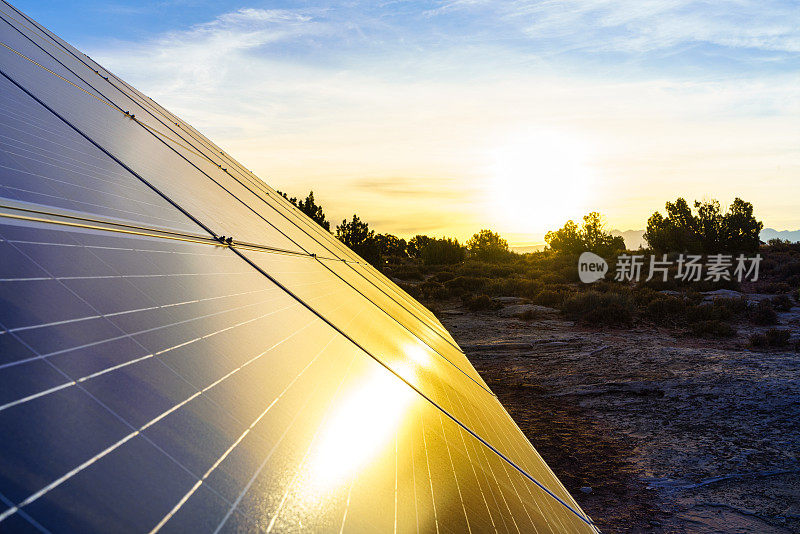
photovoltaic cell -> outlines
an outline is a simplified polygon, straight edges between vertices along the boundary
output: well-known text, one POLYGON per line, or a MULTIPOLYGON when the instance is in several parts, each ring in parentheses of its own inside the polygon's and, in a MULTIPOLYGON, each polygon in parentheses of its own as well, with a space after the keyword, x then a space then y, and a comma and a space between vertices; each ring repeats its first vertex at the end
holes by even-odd
POLYGON ((0 450, 0 529, 43 531, 211 531, 592 532, 594 527, 478 376, 450 335, 429 311, 328 234, 201 134, 7 4, 0 1, 0 328, 0 427, 7 429, 0 450), (217 235, 235 236, 233 247, 214 241, 217 235))

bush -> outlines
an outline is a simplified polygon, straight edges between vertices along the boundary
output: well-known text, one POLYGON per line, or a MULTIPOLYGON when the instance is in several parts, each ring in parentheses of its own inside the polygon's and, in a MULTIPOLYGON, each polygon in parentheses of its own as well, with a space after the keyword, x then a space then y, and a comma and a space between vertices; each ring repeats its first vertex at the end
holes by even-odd
POLYGON ((754 333, 749 338, 750 345, 754 347, 783 347, 789 344, 788 343, 790 338, 790 331, 772 328, 765 333, 754 333))
POLYGON ((623 325, 632 323, 635 310, 635 303, 629 295, 621 293, 599 293, 592 290, 574 295, 566 299, 562 305, 562 310, 569 319, 579 322, 590 324, 608 324, 623 325))
POLYGON ((467 297, 464 301, 465 306, 471 311, 475 312, 487 310, 494 308, 495 304, 493 300, 487 295, 483 294, 475 297, 467 297))
POLYGON ((770 328, 766 333, 766 339, 769 346, 774 347, 782 347, 788 345, 790 337, 790 331, 774 328, 770 328))
POLYGON ((673 323, 681 321, 685 318, 687 308, 685 303, 682 298, 670 297, 653 298, 644 309, 644 317, 645 317, 657 323, 673 323))
POLYGON ((714 305, 718 310, 723 310, 718 313, 728 313, 730 317, 742 315, 747 311, 747 299, 739 297, 741 298, 718 298, 713 301, 714 305))
POLYGON ((454 264, 462 262, 465 257, 465 248, 455 239, 443 238, 441 239, 430 239, 422 249, 421 256, 424 264, 429 265, 454 264))
POLYGON ((540 305, 553 307, 561 305, 565 298, 563 293, 548 289, 544 289, 532 298, 535 303, 540 305))
POLYGON ((449 271, 442 271, 434 274, 434 279, 439 282, 444 283, 449 281, 455 278, 455 274, 449 271))
POLYGON ((391 270, 388 274, 396 278, 403 280, 421 280, 424 278, 422 272, 418 266, 410 265, 398 265, 391 270))
POLYGON ((728 323, 718 320, 708 320, 694 323, 690 326, 690 330, 693 335, 700 337, 713 337, 717 338, 726 337, 731 337, 736 334, 736 330, 728 323))
POLYGON ((513 254, 509 251, 507 241, 498 234, 487 229, 483 229, 478 233, 474 234, 467 242, 467 248, 472 256, 483 261, 508 261, 513 258, 513 254))
POLYGON ((483 277, 469 276, 458 276, 444 283, 448 289, 453 290, 455 294, 461 294, 465 292, 472 292, 483 289, 489 279, 483 277))
POLYGON ((429 280, 422 283, 417 286, 417 292, 423 299, 434 300, 443 299, 448 297, 449 293, 446 287, 442 284, 433 280, 429 280))
POLYGON ((772 308, 778 311, 788 311, 792 308, 793 304, 792 300, 787 294, 782 294, 778 296, 771 299, 772 308))
POLYGON ((759 302, 749 310, 749 318, 754 324, 761 325, 769 325, 777 323, 777 315, 772 306, 771 302, 767 300, 763 300, 759 302))
POLYGON ((768 344, 767 339, 765 334, 761 333, 754 333, 749 336, 749 342, 752 347, 766 347, 768 344))

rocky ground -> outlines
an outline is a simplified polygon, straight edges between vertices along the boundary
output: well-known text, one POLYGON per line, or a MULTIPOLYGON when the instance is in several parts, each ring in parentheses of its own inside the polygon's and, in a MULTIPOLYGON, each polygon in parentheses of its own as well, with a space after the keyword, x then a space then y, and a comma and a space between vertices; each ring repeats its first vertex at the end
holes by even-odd
MULTIPOLYGON (((562 319, 556 311, 505 299, 502 310, 477 314, 467 312, 455 300, 440 307, 440 318, 544 458, 604 532, 703 533, 775 533, 800 532, 800 354, 793 349, 756 351, 747 348, 747 335, 760 328, 740 324, 738 337, 727 340, 700 340, 655 327, 598 330, 580 327, 562 319), (526 322, 513 316, 530 308, 535 318, 526 322)), ((781 326, 793 330, 793 340, 800 337, 800 307, 780 314, 781 326)))

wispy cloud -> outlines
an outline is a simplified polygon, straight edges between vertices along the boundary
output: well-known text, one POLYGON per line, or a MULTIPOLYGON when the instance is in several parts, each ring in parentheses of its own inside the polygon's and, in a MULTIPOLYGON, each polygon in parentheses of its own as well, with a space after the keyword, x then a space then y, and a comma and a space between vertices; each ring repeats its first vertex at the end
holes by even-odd
MULTIPOLYGON (((735 22, 755 8, 748 0, 737 3, 742 13, 715 17, 715 5, 676 1, 611 2, 603 0, 493 3, 478 1, 443 4, 431 13, 340 12, 330 6, 296 9, 239 8, 181 31, 169 31, 139 43, 119 41, 89 50, 90 54, 209 135, 271 184, 296 195, 313 189, 335 221, 357 212, 384 232, 413 233, 412 226, 464 238, 481 226, 492 225, 519 236, 519 241, 536 240, 547 228, 500 228, 484 198, 492 186, 491 151, 514 137, 558 131, 593 148, 590 161, 597 177, 591 196, 594 207, 609 214, 609 223, 619 227, 641 227, 646 215, 674 194, 749 197, 765 210, 774 209, 770 225, 800 225, 797 214, 761 186, 767 182, 784 189, 781 198, 800 197, 800 131, 800 74, 785 66, 796 36, 779 14, 754 14, 751 25, 735 22), (774 48, 783 67, 767 74, 738 65, 728 72, 678 69, 645 70, 606 58, 588 63, 558 54, 567 47, 593 54, 602 49, 647 56, 653 49, 701 42, 721 44, 726 38, 731 48, 751 41, 764 49, 774 48), (415 30, 407 20, 429 21, 415 30)), ((548 198, 530 198, 531 213, 547 206, 548 198)))
POLYGON ((800 52, 800 13, 796 2, 782 0, 741 0, 713 2, 692 0, 518 0, 506 2, 493 2, 489 0, 458 0, 446 3, 428 13, 432 15, 446 15, 459 10, 483 11, 487 20, 499 21, 535 40, 560 40, 567 48, 598 51, 644 52, 684 45, 708 44, 734 48, 749 48, 773 51, 800 52))

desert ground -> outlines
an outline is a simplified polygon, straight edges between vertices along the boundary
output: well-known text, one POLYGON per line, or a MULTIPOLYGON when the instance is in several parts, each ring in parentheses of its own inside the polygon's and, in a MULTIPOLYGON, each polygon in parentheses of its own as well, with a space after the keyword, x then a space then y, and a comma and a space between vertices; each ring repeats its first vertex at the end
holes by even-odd
MULTIPOLYGON (((495 299, 502 308, 478 313, 467 311, 457 299, 441 303, 438 315, 478 370, 557 475, 604 532, 703 533, 800 533, 800 355, 795 348, 754 350, 747 343, 748 335, 767 328, 742 323, 735 338, 703 340, 654 326, 586 328, 566 320, 557 311, 510 297, 495 299), (529 309, 526 321, 516 316, 529 309)), ((779 326, 791 329, 793 342, 800 337, 800 306, 778 314, 779 326)))

